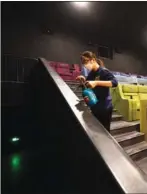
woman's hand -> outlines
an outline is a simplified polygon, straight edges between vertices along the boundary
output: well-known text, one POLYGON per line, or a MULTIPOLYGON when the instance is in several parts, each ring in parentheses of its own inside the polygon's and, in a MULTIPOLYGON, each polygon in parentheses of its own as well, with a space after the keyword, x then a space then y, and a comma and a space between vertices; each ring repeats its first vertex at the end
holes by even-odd
POLYGON ((107 87, 112 87, 112 81, 88 81, 85 83, 87 87, 91 88, 95 88, 96 86, 107 87))
POLYGON ((86 78, 84 76, 80 75, 81 76, 77 76, 76 79, 76 80, 84 82, 86 81, 86 78))
POLYGON ((88 81, 85 83, 88 88, 95 88, 97 85, 97 81, 88 81))

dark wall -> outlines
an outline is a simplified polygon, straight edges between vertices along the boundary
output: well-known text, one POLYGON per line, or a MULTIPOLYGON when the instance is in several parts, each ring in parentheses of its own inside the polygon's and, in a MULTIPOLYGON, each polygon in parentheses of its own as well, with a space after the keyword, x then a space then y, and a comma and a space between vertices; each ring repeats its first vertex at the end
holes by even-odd
MULTIPOLYGON (((27 24, 17 24, 5 23, 2 29, 2 54, 11 54, 15 56, 28 57, 35 58, 39 57, 43 57, 49 60, 64 62, 71 64, 76 63, 80 64, 79 54, 85 50, 91 50, 96 52, 96 48, 88 45, 88 39, 87 41, 74 33, 70 34, 58 32, 54 33, 51 35, 43 33, 40 29, 35 26, 27 24)), ((118 71, 127 72, 145 75, 147 74, 146 61, 141 58, 139 58, 134 54, 129 51, 124 51, 120 54, 114 52, 113 60, 109 59, 104 60, 107 68, 110 68, 111 70, 118 71)))
POLYGON ((12 54, 16 56, 29 57, 39 57, 39 56, 47 58, 49 60, 57 61, 61 61, 69 63, 80 63, 79 54, 85 50, 90 49, 81 39, 75 36, 77 35, 70 35, 57 32, 52 35, 49 35, 41 32, 41 30, 37 29, 36 30, 34 26, 25 26, 21 27, 16 25, 15 27, 13 26, 6 26, 4 31, 6 31, 1 35, 3 36, 2 43, 2 49, 3 53, 8 54, 12 54))
POLYGON ((124 52, 120 54, 116 53, 114 53, 113 58, 113 60, 108 59, 104 59, 106 67, 110 69, 110 70, 123 72, 128 73, 132 73, 136 74, 147 75, 147 61, 142 59, 140 59, 134 54, 129 51, 124 51, 124 52))

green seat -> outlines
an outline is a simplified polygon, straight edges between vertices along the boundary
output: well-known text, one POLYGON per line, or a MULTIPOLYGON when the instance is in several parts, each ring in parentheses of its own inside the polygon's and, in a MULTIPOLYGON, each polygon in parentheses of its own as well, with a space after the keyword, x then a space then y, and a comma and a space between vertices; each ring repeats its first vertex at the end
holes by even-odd
POLYGON ((139 93, 138 93, 140 100, 140 131, 144 133, 145 134, 145 138, 147 142, 147 85, 139 85, 138 87, 139 93))
POLYGON ((147 124, 147 110, 146 112, 147 108, 147 99, 141 99, 140 102, 140 131, 145 134, 145 139, 147 142, 147 126, 146 128, 147 124))
POLYGON ((145 85, 139 85, 138 87, 139 95, 139 99, 142 100, 147 100, 147 86, 145 85))
POLYGON ((137 85, 125 84, 127 85, 122 85, 122 90, 124 97, 130 100, 131 106, 130 110, 128 110, 130 115, 130 118, 133 118, 131 119, 132 121, 139 120, 140 118, 140 101, 138 93, 138 87, 137 85))
POLYGON ((131 121, 139 120, 140 118, 140 101, 143 100, 147 100, 147 86, 145 85, 140 85, 122 84, 118 84, 118 87, 116 88, 111 88, 112 101, 114 108, 116 108, 123 116, 126 120, 131 121))
POLYGON ((140 103, 138 93, 138 87, 137 85, 125 84, 118 84, 118 86, 117 88, 113 88, 111 89, 112 101, 114 108, 115 108, 122 114, 125 119, 129 121, 138 120, 139 118, 140 107, 140 103))

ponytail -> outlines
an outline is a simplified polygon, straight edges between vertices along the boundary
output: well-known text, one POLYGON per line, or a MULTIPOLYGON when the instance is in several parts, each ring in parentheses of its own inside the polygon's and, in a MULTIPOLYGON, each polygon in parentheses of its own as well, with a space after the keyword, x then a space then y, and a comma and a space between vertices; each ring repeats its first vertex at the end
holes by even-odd
POLYGON ((105 67, 104 62, 100 59, 96 59, 97 62, 101 67, 105 67))
POLYGON ((97 59, 96 55, 95 54, 95 53, 88 51, 86 51, 81 54, 81 59, 83 63, 83 64, 90 60, 95 59, 98 64, 102 67, 105 67, 104 63, 101 59, 97 59))

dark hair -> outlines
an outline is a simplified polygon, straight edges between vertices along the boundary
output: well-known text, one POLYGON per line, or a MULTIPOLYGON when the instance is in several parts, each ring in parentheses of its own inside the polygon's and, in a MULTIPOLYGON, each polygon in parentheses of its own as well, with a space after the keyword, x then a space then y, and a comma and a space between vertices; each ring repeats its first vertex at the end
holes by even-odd
POLYGON ((90 51, 86 51, 82 53, 81 56, 81 60, 83 64, 89 61, 90 60, 95 59, 100 66, 104 67, 104 64, 102 60, 101 59, 97 59, 96 55, 94 55, 96 54, 90 51))

